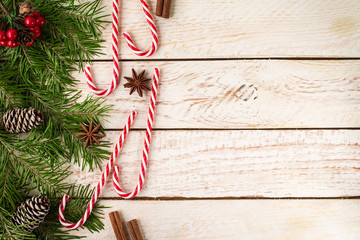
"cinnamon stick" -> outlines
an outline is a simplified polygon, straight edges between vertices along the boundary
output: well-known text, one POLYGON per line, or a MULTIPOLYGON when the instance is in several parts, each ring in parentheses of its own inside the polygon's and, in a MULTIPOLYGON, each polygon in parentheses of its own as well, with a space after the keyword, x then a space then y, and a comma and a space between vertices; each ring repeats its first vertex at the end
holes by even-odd
POLYGON ((132 240, 143 240, 143 238, 139 227, 136 219, 134 219, 126 223, 128 229, 132 240))
POLYGON ((109 213, 110 220, 115 234, 117 240, 123 240, 122 238, 116 222, 114 212, 110 212, 112 213, 109 213))
POLYGON ((128 229, 131 239, 132 240, 137 240, 137 238, 131 222, 131 221, 127 222, 126 221, 126 225, 128 229))
POLYGON ((126 234, 125 231, 123 224, 123 223, 118 212, 116 211, 114 212, 109 213, 110 220, 115 234, 117 240, 127 240, 126 234))
POLYGON ((135 232, 135 234, 137 238, 137 240, 143 240, 143 238, 139 227, 136 219, 135 219, 131 221, 133 228, 135 232))
POLYGON ((165 18, 169 18, 170 16, 171 0, 164 0, 163 6, 162 17, 165 18))
POLYGON ((156 10, 155 15, 156 15, 161 17, 162 16, 163 8, 164 0, 157 0, 156 10))

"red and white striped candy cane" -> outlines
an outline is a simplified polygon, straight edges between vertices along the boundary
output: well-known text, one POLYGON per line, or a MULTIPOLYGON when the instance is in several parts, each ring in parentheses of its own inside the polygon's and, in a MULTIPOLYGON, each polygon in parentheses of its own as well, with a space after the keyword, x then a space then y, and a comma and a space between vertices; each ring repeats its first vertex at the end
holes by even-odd
POLYGON ((158 68, 155 68, 153 79, 152 90, 150 100, 150 104, 148 114, 146 133, 144 141, 144 145, 140 170, 138 182, 134 190, 128 193, 123 191, 119 183, 119 167, 115 166, 114 170, 113 181, 114 186, 116 191, 118 195, 124 198, 133 198, 139 193, 142 188, 145 181, 146 169, 147 169, 149 149, 151 140, 152 127, 153 123, 155 106, 157 96, 157 92, 159 77, 160 72, 158 68))
MULTIPOLYGON (((118 155, 121 149, 136 115, 136 111, 132 111, 126 123, 113 152, 108 162, 100 180, 97 185, 95 190, 85 212, 83 216, 79 221, 75 223, 71 223, 67 221, 64 216, 65 208, 69 198, 69 196, 65 194, 60 204, 59 209, 58 215, 60 223, 65 227, 71 229, 75 229, 80 227, 86 222, 89 217, 105 183, 114 164, 114 162, 118 155)), ((154 115, 155 106, 157 94, 157 89, 159 80, 160 70, 156 67, 153 78, 153 83, 151 96, 150 100, 149 115, 147 122, 147 126, 144 147, 143 156, 141 164, 141 169, 138 184, 133 193, 124 193, 121 189, 118 182, 118 177, 119 171, 118 167, 115 168, 114 185, 116 180, 115 189, 119 195, 125 198, 131 198, 136 196, 141 189, 144 183, 146 170, 151 137, 152 126, 154 115)))
POLYGON ((65 227, 71 229, 76 229, 80 227, 87 221, 100 194, 103 187, 110 172, 113 167, 114 161, 117 157, 120 151, 125 140, 130 127, 135 119, 136 113, 135 111, 132 111, 125 125, 122 133, 119 138, 119 140, 115 146, 114 152, 112 154, 106 166, 106 168, 102 175, 100 180, 97 185, 95 190, 85 212, 83 216, 79 221, 75 223, 71 223, 67 221, 64 216, 64 212, 69 196, 65 194, 60 204, 59 209, 58 215, 60 223, 65 227))
POLYGON ((93 81, 91 74, 90 67, 86 67, 85 70, 85 74, 87 79, 87 83, 90 88, 94 93, 95 94, 99 96, 107 96, 111 94, 117 86, 118 85, 119 73, 118 52, 118 0, 113 0, 112 21, 112 41, 113 63, 113 78, 111 83, 108 89, 104 90, 101 90, 96 87, 93 81))
POLYGON ((151 31, 152 37, 152 44, 150 49, 145 51, 142 51, 138 49, 135 45, 133 40, 129 34, 128 32, 122 33, 125 38, 127 43, 130 48, 136 55, 141 56, 148 57, 154 54, 156 51, 158 47, 158 38, 157 29, 155 25, 154 21, 150 12, 149 7, 146 1, 144 0, 140 0, 141 4, 147 20, 149 26, 151 31))

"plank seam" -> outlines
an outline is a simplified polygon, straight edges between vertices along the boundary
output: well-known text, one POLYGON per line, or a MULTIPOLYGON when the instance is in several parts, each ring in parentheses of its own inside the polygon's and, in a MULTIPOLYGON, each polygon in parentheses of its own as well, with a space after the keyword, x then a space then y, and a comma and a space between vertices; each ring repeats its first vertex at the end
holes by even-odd
MULTIPOLYGON (((297 61, 301 60, 306 61, 334 61, 338 60, 343 61, 347 61, 360 60, 360 57, 245 57, 243 58, 186 58, 178 59, 174 58, 164 59, 119 59, 119 62, 163 62, 161 61, 173 62, 202 61, 244 61, 255 60, 259 61, 270 60, 282 60, 297 61)), ((114 60, 110 59, 95 59, 91 61, 94 62, 111 62, 114 60)))
MULTIPOLYGON (((272 131, 294 131, 298 130, 311 131, 323 131, 344 130, 360 130, 360 128, 359 127, 355 127, 351 128, 352 127, 348 128, 230 128, 226 129, 222 128, 154 128, 153 131, 265 131, 263 130, 272 131)), ((120 131, 123 129, 112 128, 108 128, 110 129, 103 129, 106 131, 120 131)), ((147 129, 145 128, 135 128, 131 130, 134 131, 144 131, 147 129)))
MULTIPOLYGON (((136 197, 130 200, 133 201, 197 201, 202 200, 200 201, 209 200, 337 200, 356 199, 360 199, 360 196, 356 196, 336 197, 280 197, 276 198, 272 197, 254 197, 248 196, 250 197, 207 197, 203 198, 189 197, 190 198, 184 197, 136 197)), ((118 197, 102 197, 101 200, 118 200, 129 201, 129 200, 118 197)))

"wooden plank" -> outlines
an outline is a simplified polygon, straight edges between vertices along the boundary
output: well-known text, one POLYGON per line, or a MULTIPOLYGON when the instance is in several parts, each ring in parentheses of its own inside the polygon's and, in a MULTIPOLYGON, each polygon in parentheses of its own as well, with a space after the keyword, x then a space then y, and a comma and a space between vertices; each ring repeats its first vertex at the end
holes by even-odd
MULTIPOLYGON (((183 0, 172 3, 172 15, 170 19, 154 18, 159 29, 160 47, 157 53, 152 57, 157 59, 172 58, 227 58, 250 57, 360 57, 360 6, 358 0, 328 0, 306 1, 270 0, 266 1, 258 0, 229 0, 225 1, 211 0, 183 0)), ((122 33, 126 31, 130 31, 138 47, 145 50, 150 47, 151 35, 139 2, 135 0, 129 1, 120 1, 120 59, 138 59, 126 45, 122 33)), ((105 55, 98 57, 102 59, 111 59, 111 24, 104 24, 103 37, 106 41, 104 51, 105 55)), ((111 14, 112 0, 103 0, 106 13, 111 14)), ((154 14, 157 0, 148 0, 154 14)))
MULTIPOLYGON (((152 140, 147 178, 145 186, 139 196, 146 197, 197 197, 201 198, 220 197, 270 197, 274 198, 293 197, 341 197, 360 196, 360 130, 279 130, 211 131, 169 131, 155 131, 152 140)), ((122 151, 115 163, 121 167, 120 174, 120 182, 125 189, 131 190, 137 182, 144 134, 144 131, 134 131, 129 134, 122 151)), ((74 166, 74 172, 71 182, 95 185, 100 178, 100 169, 94 172, 82 171, 74 166)), ((117 197, 110 177, 101 196, 106 197, 117 197)), ((114 144, 118 139, 119 132, 107 131, 107 139, 114 144)), ((124 124, 125 118, 119 124, 124 124)))
MULTIPOLYGON (((154 128, 161 128, 256 128, 337 128, 360 127, 360 61, 262 61, 207 61, 145 62, 125 62, 121 63, 122 73, 119 87, 108 99, 108 103, 114 105, 114 109, 104 126, 109 129, 117 129, 123 127, 119 122, 127 118, 130 110, 135 109, 139 112, 134 128, 145 128, 148 106, 149 93, 142 99, 136 93, 129 97, 129 89, 125 89, 123 85, 126 81, 122 76, 131 76, 131 68, 135 67, 139 71, 143 69, 147 70, 147 76, 151 77, 154 66, 160 67, 162 72, 154 128), (257 88, 258 99, 254 100, 244 101, 239 96, 240 88, 245 84, 254 84, 257 88)), ((93 69, 94 78, 99 88, 107 88, 112 78, 112 62, 96 62, 93 69)), ((91 93, 86 83, 84 73, 74 73, 75 77, 80 80, 79 89, 83 90, 85 94, 91 93)), ((243 98, 247 96, 245 92, 243 98)))
MULTIPOLYGON (((145 239, 152 240, 184 240, 223 239, 242 239, 253 240, 257 239, 298 240, 308 239, 347 240, 353 240, 358 239, 360 232, 360 200, 233 200, 211 201, 134 201, 104 200, 100 202, 111 208, 104 209, 105 213, 112 211, 120 211, 126 220, 137 218, 145 239)), ((87 236, 92 239, 114 239, 114 234, 108 217, 104 219, 105 229, 99 233, 91 234, 87 231, 82 229, 74 234, 87 236)))

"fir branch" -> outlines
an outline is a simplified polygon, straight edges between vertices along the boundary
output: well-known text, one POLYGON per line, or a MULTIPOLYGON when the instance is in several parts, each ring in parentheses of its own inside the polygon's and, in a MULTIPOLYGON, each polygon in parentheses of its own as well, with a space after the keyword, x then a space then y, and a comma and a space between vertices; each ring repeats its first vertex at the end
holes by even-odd
POLYGON ((0 7, 4 13, 8 16, 12 16, 11 15, 10 13, 4 5, 2 1, 0 0, 0 7))
POLYGON ((3 209, 0 205, 0 224, 1 228, 0 229, 1 239, 18 240, 18 239, 25 240, 33 240, 37 239, 35 234, 30 233, 14 225, 10 219, 12 218, 12 214, 4 208, 3 209))
POLYGON ((50 152, 45 148, 51 147, 51 143, 49 142, 45 144, 37 139, 30 142, 26 140, 21 141, 21 143, 12 145, 8 144, 0 137, 0 144, 4 147, 3 149, 7 152, 9 156, 8 160, 12 160, 10 166, 19 176, 20 186, 27 186, 29 190, 36 188, 38 192, 43 193, 48 196, 58 196, 64 194, 65 190, 69 188, 69 184, 63 182, 70 174, 67 169, 63 169, 65 162, 58 163, 54 166, 49 165, 46 158, 48 154, 43 155, 44 152, 50 152), (40 152, 37 156, 33 157, 32 158, 31 153, 40 152), (24 150, 28 154, 16 154, 16 152, 23 152, 24 150))
MULTIPOLYGON (((2 206, 13 211, 16 209, 17 205, 21 202, 22 198, 23 197, 21 197, 24 193, 21 188, 22 187, 19 183, 19 181, 17 181, 16 174, 13 169, 10 162, 9 155, 5 153, 3 155, 3 161, 0 162, 0 187, 1 185, 0 192, 0 206, 2 206)), ((2 146, 1 148, 0 146, 0 150, 3 150, 2 146)))
MULTIPOLYGON (((51 118, 48 120, 54 122, 53 126, 57 129, 57 134, 60 133, 63 137, 63 142, 69 151, 69 155, 73 158, 74 163, 78 164, 84 170, 87 165, 91 171, 95 167, 100 167, 101 160, 109 156, 109 152, 103 149, 109 146, 109 144, 105 142, 100 146, 92 146, 86 149, 84 142, 80 141, 79 137, 75 134, 79 129, 79 123, 88 121, 95 118, 97 121, 99 116, 105 116, 105 112, 109 110, 109 106, 102 107, 102 105, 98 99, 87 98, 81 103, 69 105, 57 98, 47 99, 50 97, 43 93, 32 91, 31 92, 37 102, 47 114, 51 118), (81 114, 75 114, 74 110, 81 111, 81 114), (49 102, 55 100, 54 103, 49 102), (61 111, 63 107, 64 111, 61 111)), ((79 92, 70 98, 74 101, 79 99, 79 92)), ((54 135, 49 135, 50 137, 54 135)))
MULTIPOLYGON (((31 48, 19 47, 14 49, 0 48, 0 114, 13 107, 33 107, 45 114, 44 125, 32 130, 29 134, 18 137, 5 131, 0 130, 0 203, 0 233, 4 239, 35 239, 35 237, 43 239, 73 239, 78 237, 70 236, 71 232, 64 230, 57 220, 57 209, 59 202, 59 198, 63 193, 71 191, 74 200, 69 203, 67 215, 70 220, 77 221, 81 216, 92 193, 88 187, 76 187, 72 184, 67 184, 66 180, 70 173, 67 169, 72 161, 84 167, 92 169, 110 154, 105 149, 109 143, 102 141, 100 146, 95 146, 85 149, 83 144, 75 134, 79 129, 79 123, 93 120, 100 122, 99 118, 104 117, 109 109, 102 100, 87 97, 83 100, 80 92, 73 88, 78 81, 71 76, 72 71, 81 70, 84 62, 90 62, 95 55, 101 54, 100 37, 103 20, 102 10, 99 6, 100 0, 81 2, 73 0, 34 0, 35 10, 40 12, 45 18, 47 22, 41 29, 42 35, 31 48), (52 205, 52 213, 39 228, 32 234, 22 232, 18 227, 13 225, 9 219, 16 206, 28 198, 29 193, 35 192, 46 194, 52 205)), ((103 226, 100 220, 100 209, 97 204, 92 215, 84 226, 91 231, 99 231, 103 226)), ((2 0, 12 17, 16 15, 19 1, 2 0)))
POLYGON ((26 86, 18 83, 18 77, 16 73, 17 69, 9 64, 4 62, 0 63, 0 116, 4 112, 9 108, 22 107, 26 104, 24 103, 25 98, 24 94, 27 90, 26 86))

